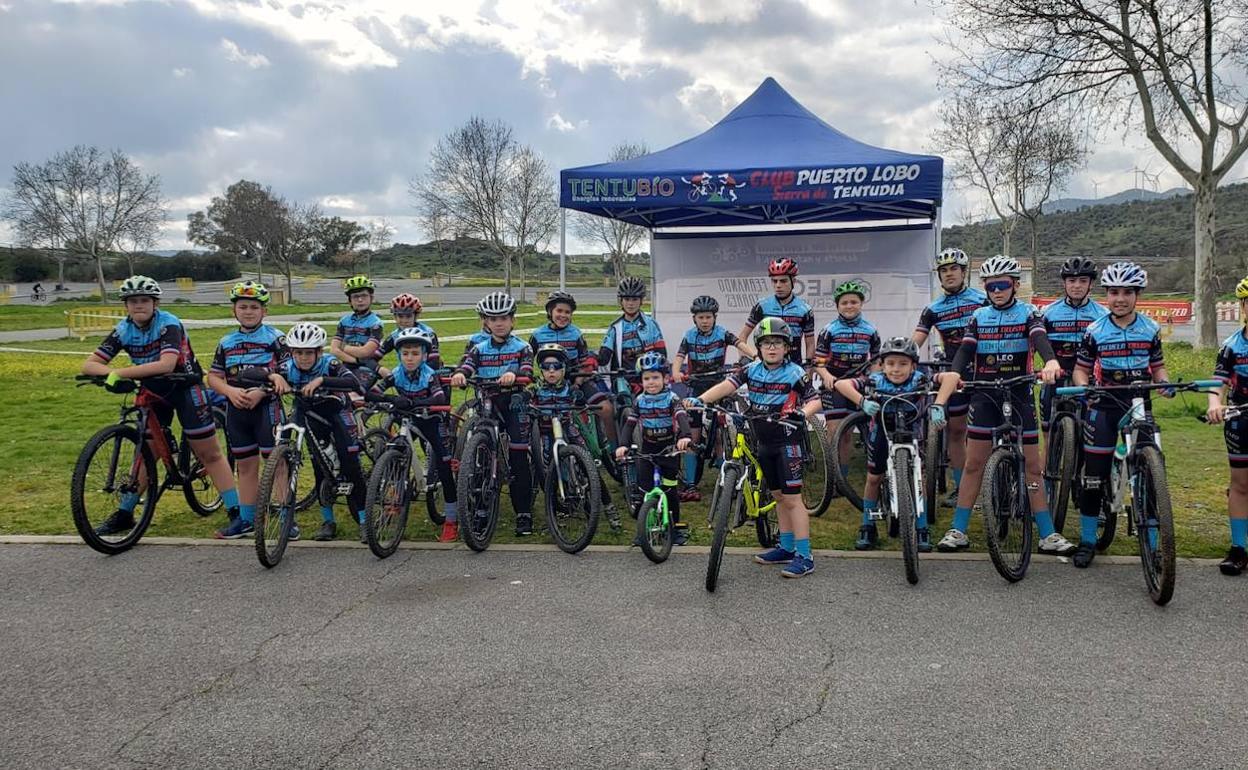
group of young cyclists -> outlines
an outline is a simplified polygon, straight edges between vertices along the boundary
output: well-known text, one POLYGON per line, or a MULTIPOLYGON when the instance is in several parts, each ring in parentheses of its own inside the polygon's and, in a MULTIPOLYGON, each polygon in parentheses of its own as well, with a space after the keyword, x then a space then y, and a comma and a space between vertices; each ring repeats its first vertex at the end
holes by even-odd
MULTIPOLYGON (((883 340, 862 311, 868 295, 862 284, 848 280, 834 289, 838 315, 817 333, 813 310, 794 290, 799 266, 789 258, 771 260, 768 270, 775 294, 759 300, 736 335, 717 324, 719 302, 701 295, 689 305, 693 322, 671 358, 659 323, 641 308, 647 289, 641 278, 627 277, 617 286, 620 311, 595 350, 572 320, 578 303, 567 291, 551 292, 545 304, 547 320, 524 340, 515 334, 516 301, 504 292, 490 292, 476 304, 483 329, 472 336, 458 362, 447 361, 435 331, 420 320, 421 301, 405 292, 389 303, 396 329, 387 335, 373 305, 377 286, 366 276, 349 277, 343 286, 349 307, 331 339, 318 323, 298 322, 285 334, 264 322, 270 292, 257 281, 241 281, 228 293, 239 326, 221 338, 206 375, 207 387, 227 400, 225 427, 234 473, 215 440, 209 393, 197 381, 161 379, 172 373, 201 374, 182 322, 160 307, 161 287, 151 278, 133 275, 119 287, 127 315, 82 366, 83 374, 105 376, 110 387, 131 378, 156 397, 163 425, 176 413, 187 440, 221 495, 229 520, 216 536, 235 539, 253 532, 260 464, 274 448, 274 428, 285 420, 281 396, 296 390, 295 419, 307 408, 323 417, 307 427, 328 432, 341 460, 350 509, 364 535, 366 481, 359 460, 362 444, 352 406, 368 390, 392 391, 414 406, 447 406, 451 389, 489 380, 494 411, 504 421, 516 535, 533 533, 532 444, 549 442, 549 421, 586 406, 598 414, 609 456, 623 463, 634 445, 641 451, 638 479, 649 480, 657 462, 680 544, 688 538, 679 502, 696 500, 703 464, 686 451, 702 436, 708 406, 740 394, 744 414, 779 419, 760 421, 752 449, 777 503, 780 543, 754 557, 761 564, 782 566, 785 578, 813 572, 808 512, 801 499, 803 465, 801 433, 781 426, 822 413, 830 429, 857 409, 874 417, 865 441, 868 467, 856 549, 877 548, 879 492, 888 447, 878 425, 882 402, 895 395, 936 390, 926 418, 928 430, 945 430, 952 482, 953 521, 934 548, 952 552, 969 547, 968 526, 995 430, 1003 423, 1006 402, 1020 419, 1027 488, 1042 554, 1072 555, 1075 567, 1088 567, 1096 553, 1098 518, 1123 408, 1110 400, 1091 402, 1084 427, 1079 539, 1072 543, 1055 529, 1046 495, 1039 441, 1052 416, 1054 388, 1061 384, 1167 383, 1158 325, 1135 309, 1148 275, 1132 262, 1117 262, 1101 269, 1085 258, 1071 258, 1060 267, 1065 295, 1041 311, 1018 299, 1019 262, 999 254, 979 265, 983 290, 970 286, 970 258, 960 249, 945 249, 934 260, 942 294, 922 311, 912 335, 883 340), (934 372, 918 354, 934 330, 943 346, 949 371, 934 372), (631 395, 634 408, 617 433, 612 399, 618 389, 631 395), (320 393, 326 379, 352 378, 358 392, 345 396, 320 393), (991 393, 980 387, 960 393, 961 381, 1013 381, 991 393), (1090 298, 1097 278, 1107 297, 1103 306, 1090 298), (124 349, 131 365, 112 369, 110 362, 124 349), (1043 383, 1038 412, 1030 374, 1043 383), (739 360, 729 365, 728 348, 737 348, 739 360), (391 351, 397 356, 392 368, 381 364, 391 351), (255 370, 261 370, 266 386, 257 388, 255 370)), ((1223 424, 1231 472, 1228 502, 1232 546, 1221 566, 1223 574, 1240 574, 1248 563, 1248 419, 1238 411, 1248 400, 1248 338, 1242 328, 1224 343, 1214 374, 1225 386, 1209 396, 1208 421, 1223 424)), ((459 537, 452 436, 445 418, 426 414, 418 425, 437 461, 446 515, 440 540, 459 537)), ((116 511, 96 529, 103 536, 132 528, 138 495, 121 494, 116 511)), ((317 541, 339 535, 332 505, 322 505, 317 541)), ((933 550, 926 517, 919 513, 919 550, 933 550)), ((602 501, 614 529, 620 519, 603 484, 602 501)), ((1247 277, 1235 290, 1248 319, 1247 277)), ((584 446, 575 423, 567 420, 564 436, 584 446)))

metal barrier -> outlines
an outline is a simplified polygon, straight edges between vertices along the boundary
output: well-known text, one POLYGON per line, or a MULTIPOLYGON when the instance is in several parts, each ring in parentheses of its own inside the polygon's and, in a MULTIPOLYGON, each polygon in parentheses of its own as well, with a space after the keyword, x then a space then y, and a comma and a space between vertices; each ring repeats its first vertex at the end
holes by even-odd
POLYGON ((194 291, 194 282, 193 278, 187 277, 177 277, 175 280, 178 291, 189 292, 194 291))
POLYGON ((112 330, 118 322, 126 317, 124 311, 116 308, 104 307, 106 308, 87 308, 64 311, 66 316, 66 324, 69 335, 77 337, 80 341, 89 336, 112 330))

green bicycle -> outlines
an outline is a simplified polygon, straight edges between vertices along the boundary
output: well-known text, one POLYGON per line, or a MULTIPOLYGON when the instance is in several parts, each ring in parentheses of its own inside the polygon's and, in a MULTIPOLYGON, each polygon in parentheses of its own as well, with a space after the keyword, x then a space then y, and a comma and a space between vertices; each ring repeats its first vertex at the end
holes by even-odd
MULTIPOLYGON (((636 518, 636 543, 651 562, 658 564, 667 560, 673 547, 675 535, 675 524, 670 513, 660 466, 661 460, 680 456, 683 452, 673 448, 654 454, 642 453, 633 445, 620 462, 620 468, 635 468, 636 460, 649 460, 653 466, 653 486, 641 499, 636 518)), ((697 447, 691 446, 688 451, 697 451, 697 447)))

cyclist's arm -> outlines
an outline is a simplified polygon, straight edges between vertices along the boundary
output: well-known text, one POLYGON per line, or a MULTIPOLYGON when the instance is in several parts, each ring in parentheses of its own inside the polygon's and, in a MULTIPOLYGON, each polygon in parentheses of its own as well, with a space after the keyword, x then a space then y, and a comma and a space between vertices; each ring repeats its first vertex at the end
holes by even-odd
POLYGON ((116 370, 117 376, 128 379, 141 379, 169 374, 177 368, 179 352, 171 350, 164 350, 157 361, 144 364, 122 367, 116 370))
POLYGON ((749 339, 753 330, 764 317, 762 312, 761 303, 755 303, 741 330, 737 336, 743 340, 749 339))
POLYGON ((362 359, 368 359, 373 358, 378 351, 380 346, 376 339, 371 339, 362 345, 351 345, 343 344, 340 346, 342 350, 354 358, 357 362, 362 359))
MULTIPOLYGON (((685 356, 683 352, 677 352, 672 361, 672 373, 673 381, 680 382, 677 378, 683 371, 685 356)), ((682 346, 681 350, 683 351, 684 347, 682 342, 682 346)))
POLYGON ((922 347, 927 341, 929 337, 931 329, 935 322, 935 317, 929 306, 921 312, 919 320, 912 334, 911 338, 918 347, 922 347))
POLYGON ((939 388, 934 402, 939 405, 945 405, 956 391, 961 379, 958 373, 950 371, 936 374, 934 379, 939 383, 939 388))
POLYGON ((340 337, 336 336, 332 338, 330 345, 330 352, 338 359, 350 364, 354 364, 358 363, 357 359, 346 351, 345 347, 340 337))
POLYGON ((860 404, 863 397, 860 392, 858 380, 854 378, 843 378, 835 381, 833 387, 835 391, 843 396, 856 406, 860 404))
POLYGON ((1085 332, 1078 346, 1075 365, 1072 374, 1072 383, 1077 386, 1087 386, 1090 382, 1090 377, 1097 355, 1097 346, 1091 335, 1085 332))
POLYGON ((1167 369, 1164 364, 1151 368, 1151 375, 1153 383, 1159 383, 1170 382, 1167 369))
POLYGON ((963 338, 962 342, 953 359, 951 366, 951 371, 962 373, 974 360, 977 348, 977 340, 973 335, 975 331, 972 326, 968 325, 967 334, 963 338))
POLYGON ((702 401, 708 404, 714 403, 735 393, 738 386, 734 384, 731 380, 726 380, 711 387, 697 397, 702 401))

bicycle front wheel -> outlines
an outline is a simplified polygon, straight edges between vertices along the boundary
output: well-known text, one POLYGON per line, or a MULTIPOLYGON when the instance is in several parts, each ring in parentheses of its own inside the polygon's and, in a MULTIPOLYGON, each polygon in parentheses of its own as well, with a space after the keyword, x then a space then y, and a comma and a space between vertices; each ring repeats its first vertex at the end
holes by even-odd
MULTIPOLYGON (((423 493, 428 517, 434 525, 441 526, 445 521, 445 513, 442 507, 442 498, 444 494, 439 473, 440 464, 444 462, 440 457, 434 456, 427 441, 422 436, 413 443, 413 480, 419 474, 423 474, 425 480, 423 493)), ((411 495, 415 497, 416 491, 412 489, 411 495)))
POLYGON ((928 529, 935 529, 940 503, 940 493, 946 488, 947 468, 944 461, 945 445, 945 434, 943 430, 934 430, 929 425, 923 449, 923 492, 928 529))
POLYGON ((366 500, 366 536, 370 550, 380 559, 388 558, 396 551, 402 539, 408 519, 410 502, 409 483, 410 464, 408 454, 400 448, 391 448, 383 453, 376 462, 369 478, 366 500))
POLYGON ((469 434, 464 445, 458 480, 458 500, 462 512, 459 516, 459 532, 466 545, 473 550, 480 552, 488 548, 496 530, 499 516, 499 498, 501 490, 496 463, 498 448, 487 431, 478 431, 469 434))
POLYGON ((1063 415, 1054 421, 1051 427, 1047 448, 1045 478, 1047 498, 1055 529, 1059 534, 1063 531, 1070 500, 1076 462, 1076 436, 1077 422, 1073 416, 1063 415))
POLYGON ((549 530, 557 546, 566 553, 575 554, 584 549, 593 540, 600 514, 600 480, 596 468, 588 451, 580 446, 562 446, 546 472, 544 497, 549 530))
POLYGON ((282 442, 277 445, 264 464, 259 480, 254 528, 254 540, 256 555, 261 564, 267 568, 274 568, 282 559, 289 540, 290 531, 295 519, 298 497, 298 472, 296 450, 290 443, 282 442))
POLYGON ((151 522, 158 494, 155 460, 150 449, 140 438, 138 431, 131 425, 118 424, 106 427, 90 438, 80 454, 72 476, 70 493, 71 509, 75 527, 86 544, 101 553, 114 555, 129 549, 139 541, 151 522), (122 512, 123 499, 130 508, 128 516, 122 512))
POLYGON ((862 491, 865 486, 867 470, 866 448, 867 444, 867 433, 871 418, 863 412, 855 412, 839 422, 832 438, 830 448, 834 471, 833 475, 838 491, 860 512, 862 508, 862 491))
POLYGON ((987 544, 991 559, 999 574, 1009 582, 1017 582, 1025 576, 1031 556, 1033 535, 1031 514, 1021 470, 1022 457, 1010 448, 1000 447, 993 451, 985 465, 984 478, 980 501, 987 544))
POLYGON ((1151 600, 1158 605, 1166 605, 1173 596, 1176 575, 1174 526, 1164 462, 1160 451, 1154 446, 1144 446, 1138 452, 1135 484, 1133 490, 1133 513, 1145 580, 1151 600))
POLYGON ((712 539, 705 578, 705 588, 709 593, 716 590, 729 528, 729 521, 738 502, 736 487, 740 472, 737 467, 726 467, 723 471, 719 484, 722 490, 715 500, 715 508, 712 512, 712 539))
POLYGON ((674 525, 666 509, 666 503, 660 503, 658 495, 648 495, 643 500, 637 515, 637 542, 648 559, 657 564, 666 561, 670 555, 674 540, 674 525))
POLYGON ((809 515, 818 517, 823 515, 832 499, 834 470, 830 457, 830 441, 824 422, 818 416, 806 416, 806 440, 802 449, 809 452, 803 459, 802 498, 809 515))
MULTIPOLYGON (((894 476, 898 483, 894 493, 897 512, 896 521, 901 543, 906 580, 913 586, 919 581, 919 564, 917 522, 917 499, 912 481, 914 473, 911 456, 902 450, 896 453, 894 460, 894 476)), ((887 477, 883 482, 882 487, 889 484, 887 477)))
POLYGON ((764 485, 759 490, 759 506, 760 512, 755 521, 756 536, 760 546, 765 549, 773 548, 779 546, 779 532, 778 507, 773 504, 773 497, 771 491, 764 485))

